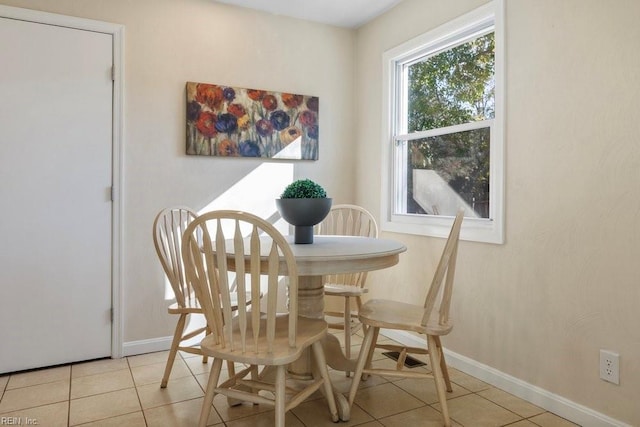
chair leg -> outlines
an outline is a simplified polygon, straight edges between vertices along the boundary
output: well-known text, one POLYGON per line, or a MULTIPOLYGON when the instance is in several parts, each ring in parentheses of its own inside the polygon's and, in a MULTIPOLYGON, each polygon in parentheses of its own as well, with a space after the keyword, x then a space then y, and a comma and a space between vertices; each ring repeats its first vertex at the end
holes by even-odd
POLYGON ((444 381, 440 363, 442 354, 441 352, 441 348, 438 347, 437 342, 434 336, 428 335, 427 337, 430 361, 432 367, 432 371, 439 401, 441 407, 444 424, 445 427, 450 427, 451 425, 446 397, 444 381))
MULTIPOLYGON (((204 364, 208 363, 208 356, 204 354, 203 353, 202 359, 202 363, 204 364)), ((211 333, 211 331, 208 325, 208 323, 205 330, 205 337, 211 333)))
POLYGON ((214 358, 211 372, 210 372, 205 394, 198 425, 200 427, 206 427, 211 407, 215 394, 215 389, 218 383, 220 375, 222 364, 222 359, 214 358))
POLYGON ((453 392, 447 366, 445 359, 445 357, 441 343, 440 336, 435 336, 436 343, 440 353, 441 357, 441 369, 446 387, 447 392, 453 392))
POLYGON ((356 369, 353 377, 349 395, 349 407, 352 407, 354 402, 356 393, 361 379, 363 370, 371 354, 370 350, 373 349, 374 335, 377 335, 378 328, 371 326, 370 325, 365 336, 360 351, 356 366, 356 369))
MULTIPOLYGON (((345 302, 344 309, 344 324, 345 346, 345 355, 347 359, 351 359, 351 314, 350 305, 351 303, 349 295, 344 297, 345 302)), ((348 377, 350 376, 350 372, 346 370, 346 376, 348 377)))
MULTIPOLYGON (((260 380, 261 378, 258 368, 258 365, 251 365, 251 379, 256 382, 260 380)), ((259 394, 259 389, 255 388, 251 388, 251 392, 255 394, 259 394)), ((255 402, 253 406, 257 405, 255 402)))
POLYGON ((340 421, 332 385, 330 379, 325 357, 324 351, 320 342, 321 341, 317 341, 312 344, 312 348, 317 366, 324 383, 324 388, 331 415, 332 421, 336 422, 340 421))
POLYGON ((286 393, 285 383, 286 377, 285 373, 286 365, 277 366, 276 374, 275 389, 275 427, 285 427, 285 402, 286 398, 285 391, 286 393))
MULTIPOLYGON (((360 312, 363 304, 360 296, 356 296, 356 302, 358 313, 360 312)), ((363 335, 364 333, 365 335, 367 326, 363 324, 362 323, 362 327, 363 335)))
POLYGON ((165 368, 164 374, 161 383, 161 388, 166 388, 172 368, 174 363, 178 348, 183 336, 186 320, 187 315, 183 313, 180 316, 177 323, 169 354, 165 368))
MULTIPOLYGON (((365 367, 370 368, 372 363, 373 356, 376 346, 377 341, 379 334, 379 327, 375 327, 374 329, 373 327, 373 336, 371 344, 368 353, 366 361, 365 367)), ((368 374, 363 374, 362 379, 363 380, 367 380, 368 376, 368 374)), ((367 331, 368 333, 368 328, 367 331)))
POLYGON ((234 376, 236 372, 235 371, 235 365, 233 361, 229 360, 227 362, 227 367, 228 373, 230 378, 234 376))

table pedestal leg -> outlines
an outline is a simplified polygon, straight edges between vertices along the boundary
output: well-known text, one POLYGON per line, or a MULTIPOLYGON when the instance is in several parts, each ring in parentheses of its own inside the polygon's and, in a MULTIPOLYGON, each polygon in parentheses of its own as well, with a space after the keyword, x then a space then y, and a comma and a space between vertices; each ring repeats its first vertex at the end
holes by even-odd
POLYGON ((318 319, 322 319, 324 315, 324 289, 322 276, 299 276, 298 305, 299 315, 306 317, 318 319))
MULTIPOLYGON (((322 319, 324 315, 324 289, 322 280, 322 276, 299 276, 298 303, 298 312, 300 316, 318 319, 322 319)), ((308 379, 312 378, 311 352, 309 348, 303 352, 302 356, 289 366, 289 373, 293 376, 302 379, 308 379)))
MULTIPOLYGON (((312 318, 320 319, 324 318, 324 288, 322 276, 299 276, 298 303, 299 315, 312 318)), ((327 364, 335 369, 355 371, 355 360, 352 361, 345 358, 338 340, 335 336, 329 334, 323 341, 323 345, 327 364)), ((313 365, 311 348, 302 353, 301 357, 289 365, 289 374, 295 378, 306 379, 312 379, 314 370, 313 365)), ((334 392, 339 416, 342 421, 348 421, 350 418, 350 409, 347 398, 340 393, 334 392)))

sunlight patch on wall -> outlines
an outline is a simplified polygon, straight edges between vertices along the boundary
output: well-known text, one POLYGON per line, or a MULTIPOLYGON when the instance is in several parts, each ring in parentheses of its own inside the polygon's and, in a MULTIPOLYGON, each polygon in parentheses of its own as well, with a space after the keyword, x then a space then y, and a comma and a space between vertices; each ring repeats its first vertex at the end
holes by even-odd
MULTIPOLYGON (((289 225, 279 217, 274 200, 279 197, 286 187, 294 180, 294 163, 273 162, 275 163, 263 163, 245 176, 219 196, 197 212, 201 214, 214 210, 239 210, 251 213, 272 223, 283 234, 289 234, 289 225)), ((167 279, 165 287, 165 300, 174 300, 174 294, 170 284, 167 279)), ((198 325, 190 325, 191 328, 198 325)), ((225 230, 226 234, 230 230, 225 230)))
POLYGON ((288 235, 288 225, 278 217, 275 203, 275 199, 280 197, 286 186, 294 180, 294 163, 273 163, 263 163, 244 177, 222 194, 200 210, 200 214, 213 210, 228 209, 245 211, 254 214, 271 222, 277 218, 275 224, 277 229, 283 233, 288 235))

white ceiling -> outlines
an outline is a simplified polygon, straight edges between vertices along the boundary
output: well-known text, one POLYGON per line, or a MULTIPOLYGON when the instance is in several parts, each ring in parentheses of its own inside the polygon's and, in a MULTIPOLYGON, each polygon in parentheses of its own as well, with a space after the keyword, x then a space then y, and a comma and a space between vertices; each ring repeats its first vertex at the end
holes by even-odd
POLYGON ((403 0, 215 0, 222 3, 259 10, 276 14, 348 28, 356 28, 380 15, 390 9, 403 0))

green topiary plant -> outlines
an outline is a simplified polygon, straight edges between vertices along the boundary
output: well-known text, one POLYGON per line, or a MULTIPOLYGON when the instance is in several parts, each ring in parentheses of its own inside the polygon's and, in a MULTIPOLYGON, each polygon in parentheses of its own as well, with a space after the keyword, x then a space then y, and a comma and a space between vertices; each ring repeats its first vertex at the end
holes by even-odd
POLYGON ((315 182, 309 179, 301 179, 294 182, 287 186, 281 195, 281 199, 304 198, 325 198, 327 197, 325 189, 315 182))

